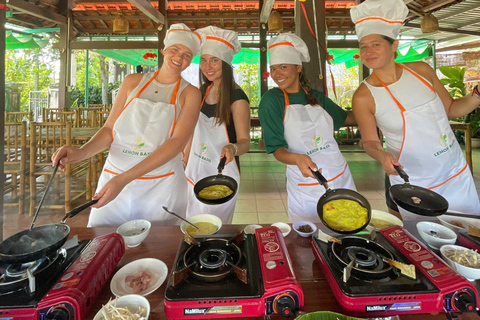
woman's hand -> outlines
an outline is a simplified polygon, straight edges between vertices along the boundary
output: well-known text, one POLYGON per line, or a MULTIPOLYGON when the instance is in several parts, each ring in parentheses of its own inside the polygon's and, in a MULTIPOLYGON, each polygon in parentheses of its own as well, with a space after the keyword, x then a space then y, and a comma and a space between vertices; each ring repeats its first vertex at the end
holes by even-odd
POLYGON ((237 150, 233 144, 227 144, 222 148, 220 158, 221 159, 226 156, 226 160, 225 165, 233 161, 235 155, 237 150))
POLYGON ((63 146, 55 151, 51 158, 53 166, 56 166, 58 162, 59 164, 60 162, 59 169, 62 171, 66 170, 65 169, 65 165, 70 164, 76 163, 82 160, 83 160, 83 152, 79 149, 69 146, 63 146))
POLYGON ((395 170, 394 165, 399 166, 403 168, 397 160, 393 155, 387 152, 383 152, 379 160, 385 172, 389 175, 398 175, 398 172, 395 170))
POLYGON ((93 200, 100 200, 96 204, 91 207, 99 208, 102 207, 110 202, 116 198, 126 185, 128 183, 123 179, 122 175, 117 175, 108 181, 102 189, 98 193, 94 195, 93 200))
POLYGON ((302 154, 296 154, 295 157, 295 163, 301 172, 304 177, 308 177, 315 178, 312 172, 310 171, 318 171, 318 169, 317 165, 313 162, 309 156, 302 154))

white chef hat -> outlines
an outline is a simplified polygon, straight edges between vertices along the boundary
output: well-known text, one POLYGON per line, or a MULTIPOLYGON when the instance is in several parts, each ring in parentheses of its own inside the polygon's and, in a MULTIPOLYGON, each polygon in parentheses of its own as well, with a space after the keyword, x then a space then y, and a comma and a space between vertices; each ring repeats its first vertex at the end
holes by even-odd
POLYGON ((195 57, 199 52, 201 40, 200 36, 196 32, 192 31, 189 27, 182 23, 177 24, 172 24, 168 30, 164 39, 164 47, 165 49, 175 44, 181 44, 189 48, 192 52, 195 57))
POLYGON ((283 33, 274 38, 270 39, 267 44, 269 52, 269 65, 287 64, 302 65, 302 62, 309 62, 310 58, 308 48, 304 41, 299 37, 293 34, 283 33))
POLYGON ((200 54, 208 54, 216 57, 230 64, 231 65, 234 55, 239 52, 241 48, 241 44, 238 39, 238 35, 235 31, 222 29, 214 26, 209 26, 196 30, 200 35, 202 40, 200 48, 200 54))
POLYGON ((372 34, 378 34, 386 36, 393 39, 397 38, 400 29, 408 13, 408 9, 403 0, 367 0, 354 7, 350 8, 350 13, 352 20, 355 24, 356 32, 359 41, 365 36, 372 34))

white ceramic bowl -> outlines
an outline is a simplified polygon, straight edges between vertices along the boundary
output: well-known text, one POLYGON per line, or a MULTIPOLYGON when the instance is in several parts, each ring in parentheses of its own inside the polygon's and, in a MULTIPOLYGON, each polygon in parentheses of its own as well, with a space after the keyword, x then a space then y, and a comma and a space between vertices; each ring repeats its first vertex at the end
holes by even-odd
POLYGON ((442 246, 448 244, 453 244, 456 242, 457 236, 455 232, 448 228, 440 224, 432 222, 426 221, 422 221, 417 223, 416 227, 419 234, 422 239, 432 248, 438 250, 442 246))
POLYGON ((281 230, 283 237, 285 237, 290 233, 291 229, 290 225, 286 223, 282 222, 277 222, 275 223, 274 223, 270 226, 274 226, 277 227, 281 230))
POLYGON ((263 226, 255 224, 250 224, 252 225, 247 225, 244 229, 244 233, 247 234, 253 234, 255 233, 255 229, 262 228, 263 226))
POLYGON ((292 224, 293 228, 300 236, 305 237, 309 237, 317 231, 317 227, 314 223, 307 221, 298 221, 292 224), (311 227, 312 231, 310 232, 303 232, 298 229, 303 226, 304 226, 307 225, 311 227))
MULTIPOLYGON (((443 225, 451 229, 457 233, 461 230, 464 229, 468 231, 468 226, 472 226, 478 228, 480 228, 480 221, 479 219, 467 218, 452 216, 444 215, 442 215, 437 217, 443 225)), ((457 213, 461 213, 459 212, 454 212, 457 213)), ((453 212, 455 211, 450 211, 453 212)))
POLYGON ((403 226, 403 224, 402 220, 401 220, 395 216, 387 212, 378 210, 372 210, 370 224, 374 225, 376 229, 381 229, 389 227, 394 225, 403 226))
POLYGON ((440 248, 441 254, 445 261, 455 270, 470 281, 473 281, 480 278, 480 268, 469 267, 462 264, 449 258, 448 252, 453 250, 459 252, 464 251, 472 257, 476 254, 476 260, 480 262, 480 254, 479 254, 472 250, 461 246, 455 245, 445 245, 440 248))
MULTIPOLYGON (((150 305, 148 300, 144 296, 133 294, 120 297, 116 299, 116 307, 128 307, 129 310, 134 313, 141 308, 145 308, 145 319, 147 320, 149 318, 150 310, 150 305)), ((95 316, 93 320, 103 320, 104 318, 101 308, 95 316)), ((111 303, 115 305, 115 300, 112 300, 111 303)))
POLYGON ((128 247, 135 247, 141 244, 141 243, 148 235, 151 229, 151 225, 150 221, 141 219, 129 221, 123 224, 118 227, 116 232, 120 234, 123 238, 125 243, 128 247))
MULTIPOLYGON (((217 232, 222 226, 222 222, 220 218, 214 215, 210 214, 199 214, 189 217, 187 220, 194 224, 200 222, 208 222, 213 224, 217 227, 216 228, 215 232, 209 234, 213 234, 217 232)), ((190 226, 187 222, 182 222, 180 226, 182 232, 185 233, 186 229, 190 226)), ((200 236, 202 235, 197 235, 200 236)))

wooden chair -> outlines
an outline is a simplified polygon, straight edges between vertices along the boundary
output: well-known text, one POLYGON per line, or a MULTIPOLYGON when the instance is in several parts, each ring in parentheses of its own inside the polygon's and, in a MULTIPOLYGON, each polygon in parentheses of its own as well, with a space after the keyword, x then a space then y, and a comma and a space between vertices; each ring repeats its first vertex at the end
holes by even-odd
MULTIPOLYGON (((39 197, 45 187, 53 171, 51 160, 51 156, 60 146, 72 146, 71 129, 71 123, 47 122, 39 123, 33 122, 30 126, 30 204, 29 214, 33 215, 37 207, 37 197, 39 197)), ((66 165, 64 173, 58 170, 53 184, 53 197, 48 197, 42 208, 57 209, 64 209, 67 213, 71 208, 71 202, 87 192, 86 180, 83 176, 88 170, 89 160, 71 165, 66 165), (76 193, 75 197, 71 196, 76 193)))
POLYGON ((34 120, 33 119, 33 114, 30 112, 5 112, 5 123, 19 123, 23 121, 25 117, 30 121, 34 120))
POLYGON ((4 154, 4 167, 5 183, 4 192, 11 195, 10 199, 4 197, 4 207, 13 207, 18 206, 18 213, 22 215, 25 211, 25 197, 27 168, 27 125, 25 121, 21 122, 13 123, 5 123, 4 154))
POLYGON ((75 112, 73 111, 68 111, 62 108, 44 108, 42 111, 42 121, 45 122, 68 122, 72 123, 72 126, 76 127, 76 122, 77 116, 75 112))
POLYGON ((108 117, 110 112, 108 111, 95 111, 94 114, 94 127, 102 127, 105 123, 108 117))
POLYGON ((95 112, 99 111, 103 111, 103 107, 78 107, 80 108, 76 108, 78 123, 78 127, 95 127, 95 112))

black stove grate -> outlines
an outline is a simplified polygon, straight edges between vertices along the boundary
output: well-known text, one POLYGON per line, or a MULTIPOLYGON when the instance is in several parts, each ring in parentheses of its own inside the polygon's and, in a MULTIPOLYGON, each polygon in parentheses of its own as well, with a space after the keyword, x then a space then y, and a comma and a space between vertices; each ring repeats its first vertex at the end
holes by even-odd
MULTIPOLYGON (((191 275, 189 275, 177 285, 172 286, 172 273, 184 269, 185 262, 183 261, 184 253, 190 246, 184 241, 180 244, 168 282, 165 294, 165 298, 170 301, 217 299, 252 298, 257 298, 262 296, 264 291, 263 284, 261 280, 261 271, 257 248, 254 235, 245 235, 244 240, 236 244, 242 253, 241 260, 238 266, 247 270, 248 280, 246 284, 244 283, 232 272, 227 276, 220 280, 215 282, 207 282, 191 275)), ((207 238, 226 239, 232 239, 236 235, 214 235, 207 238)), ((202 241, 202 238, 194 237, 198 241, 202 241)))

